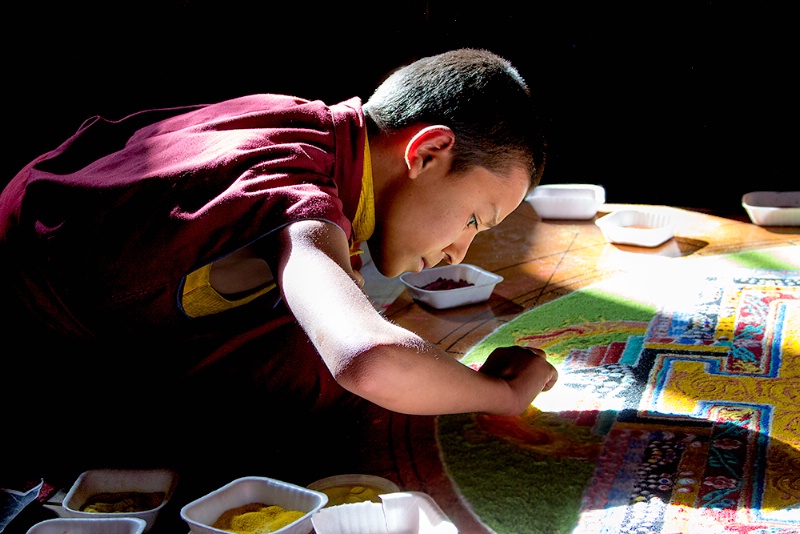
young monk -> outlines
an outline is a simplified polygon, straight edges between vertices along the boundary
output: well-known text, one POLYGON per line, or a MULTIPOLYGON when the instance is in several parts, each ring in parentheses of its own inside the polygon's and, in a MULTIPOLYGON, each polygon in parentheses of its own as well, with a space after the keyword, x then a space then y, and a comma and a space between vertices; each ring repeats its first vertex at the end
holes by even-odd
POLYGON ((358 272, 359 244, 366 241, 377 269, 386 277, 462 261, 475 235, 502 222, 539 182, 544 162, 541 128, 528 86, 509 62, 486 50, 459 49, 418 60, 392 73, 363 105, 357 97, 333 105, 284 95, 256 94, 209 105, 144 111, 117 121, 91 118, 66 142, 25 166, 0 195, 0 257, 4 308, 12 310, 9 336, 25 340, 24 349, 4 356, 5 376, 19 395, 45 383, 50 391, 64 389, 86 401, 77 409, 87 420, 132 413, 143 397, 162 399, 163 392, 181 391, 181 398, 238 399, 238 405, 312 413, 358 398, 406 414, 488 413, 510 416, 521 414, 538 394, 552 388, 558 374, 541 351, 516 346, 497 349, 478 372, 464 365, 425 340, 380 316, 362 291, 363 279, 358 272))

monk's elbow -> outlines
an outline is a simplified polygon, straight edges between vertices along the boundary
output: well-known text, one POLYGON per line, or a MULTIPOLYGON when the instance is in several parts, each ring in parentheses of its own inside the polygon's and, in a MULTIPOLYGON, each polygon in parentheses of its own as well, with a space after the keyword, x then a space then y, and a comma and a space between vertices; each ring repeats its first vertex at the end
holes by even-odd
POLYGON ((397 356, 398 348, 394 346, 378 345, 365 350, 347 361, 346 365, 339 366, 334 373, 334 377, 339 384, 350 392, 366 399, 380 404, 388 397, 392 397, 392 383, 397 371, 394 367, 397 356))

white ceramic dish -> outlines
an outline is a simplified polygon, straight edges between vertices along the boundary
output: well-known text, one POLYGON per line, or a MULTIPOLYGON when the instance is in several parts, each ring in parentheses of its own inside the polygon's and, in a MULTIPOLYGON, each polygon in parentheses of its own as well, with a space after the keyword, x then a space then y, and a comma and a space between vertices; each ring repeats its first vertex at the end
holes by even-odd
POLYGON ((605 191, 602 186, 591 184, 548 184, 538 186, 526 197, 526 201, 531 204, 538 215, 543 219, 576 219, 583 220, 593 218, 597 213, 599 207, 605 203, 605 191))
POLYGON ((327 507, 348 503, 363 501, 365 497, 390 493, 399 492, 400 488, 393 482, 385 478, 373 475, 361 474, 344 474, 327 477, 316 481, 308 485, 309 489, 326 493, 328 499, 327 507))
POLYGON ((155 522, 160 511, 172 497, 179 476, 174 471, 166 469, 95 469, 86 471, 79 476, 65 497, 62 505, 66 515, 70 517, 88 519, 130 517, 142 519, 146 522, 145 532, 149 531, 155 522), (132 492, 151 493, 162 492, 164 497, 156 507, 136 512, 110 512, 104 513, 85 511, 80 511, 90 498, 96 495, 104 493, 125 493, 132 492))
POLYGON ((457 534, 458 530, 430 496, 420 492, 409 491, 385 494, 381 496, 382 503, 366 502, 336 506, 320 510, 311 517, 316 534, 457 534))
POLYGON ((800 191, 753 191, 742 196, 742 204, 753 223, 762 226, 800 226, 800 191))
POLYGON ((487 301, 497 283, 502 281, 503 277, 470 264, 458 264, 431 268, 417 273, 405 273, 401 275, 400 279, 413 299, 438 309, 444 309, 487 301), (425 286, 438 280, 440 278, 456 281, 463 280, 474 285, 452 289, 432 290, 421 289, 425 286))
POLYGON ((324 493, 267 477, 250 476, 237 479, 218 489, 186 505, 181 510, 181 517, 190 527, 192 534, 229 534, 229 533, 211 526, 224 512, 254 502, 280 506, 286 510, 297 510, 305 512, 301 518, 286 526, 274 531, 275 534, 309 534, 313 528, 311 516, 327 504, 328 498, 324 493))
POLYGON ((655 247, 662 244, 674 236, 674 226, 669 214, 652 211, 646 211, 634 209, 624 209, 612 212, 596 220, 596 224, 601 230, 606 240, 611 243, 631 245, 646 247, 655 247))
POLYGON ((34 525, 28 530, 26 534, 142 534, 145 530, 147 523, 144 519, 129 517, 120 517, 118 518, 58 518, 45 520, 34 525))

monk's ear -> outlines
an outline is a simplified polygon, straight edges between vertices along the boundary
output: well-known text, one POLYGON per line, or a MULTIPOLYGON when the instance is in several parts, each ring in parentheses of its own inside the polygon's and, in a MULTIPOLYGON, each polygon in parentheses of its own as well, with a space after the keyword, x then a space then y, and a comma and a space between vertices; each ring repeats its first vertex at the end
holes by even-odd
POLYGON ((454 132, 448 127, 441 125, 434 125, 420 129, 407 144, 405 154, 405 161, 409 170, 409 177, 415 178, 433 164, 446 164, 448 169, 452 160, 452 150, 455 140, 454 132))

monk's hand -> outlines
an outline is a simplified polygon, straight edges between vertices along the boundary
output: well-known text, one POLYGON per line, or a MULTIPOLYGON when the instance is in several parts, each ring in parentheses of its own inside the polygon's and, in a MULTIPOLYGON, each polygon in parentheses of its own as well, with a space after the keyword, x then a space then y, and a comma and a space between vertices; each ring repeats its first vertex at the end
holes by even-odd
POLYGON ((555 367, 547 360, 545 351, 534 347, 514 346, 496 348, 480 368, 479 372, 505 380, 517 396, 519 407, 514 413, 523 413, 539 393, 550 390, 558 380, 558 373, 555 367))

